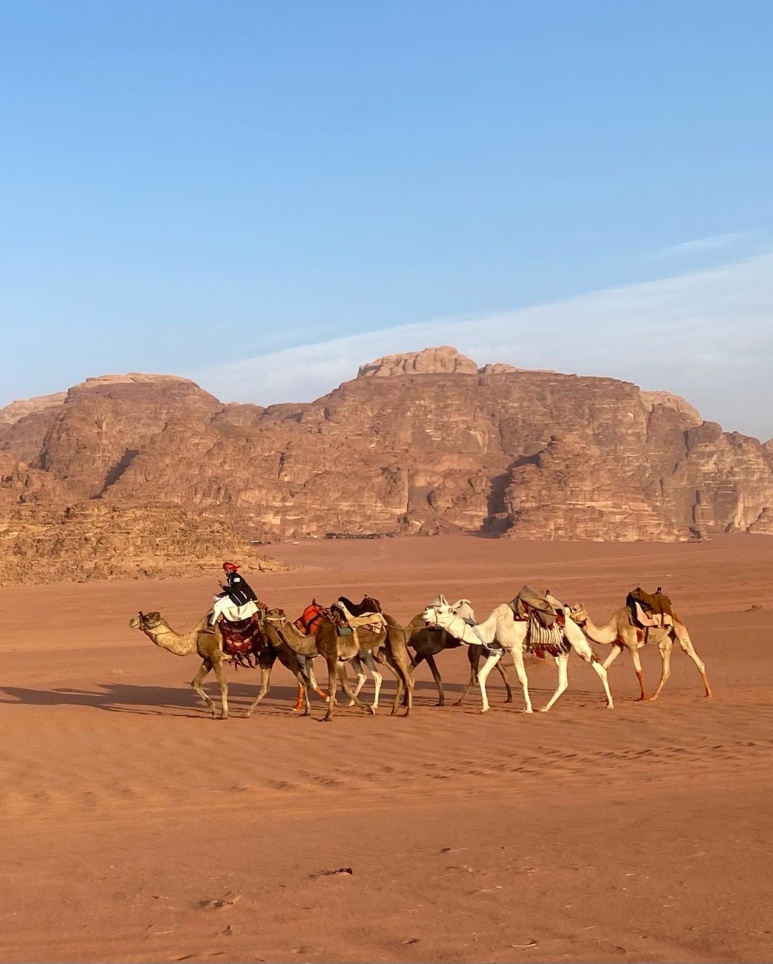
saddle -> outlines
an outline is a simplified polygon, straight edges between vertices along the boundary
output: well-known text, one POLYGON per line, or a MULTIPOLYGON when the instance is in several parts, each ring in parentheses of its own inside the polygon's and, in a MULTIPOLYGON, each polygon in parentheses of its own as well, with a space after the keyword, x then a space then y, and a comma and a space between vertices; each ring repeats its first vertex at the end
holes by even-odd
POLYGON ((327 613, 325 609, 317 603, 316 599, 313 599, 311 604, 305 608, 302 614, 293 624, 296 628, 300 632, 307 636, 316 634, 321 624, 327 613))
POLYGON ((550 629, 556 624, 561 627, 564 623, 564 614, 559 601, 550 595, 549 590, 544 594, 539 593, 528 586, 524 586, 513 600, 508 604, 513 612, 514 618, 518 620, 534 620, 543 628, 550 629))
POLYGON ((675 619, 670 598, 663 594, 659 586, 654 595, 646 593, 640 586, 628 593, 626 604, 629 609, 634 625, 643 628, 664 628, 673 626, 675 619))
POLYGON ((375 613, 381 613, 382 611, 379 601, 367 595, 365 595, 360 603, 356 604, 346 597, 340 596, 337 602, 342 605, 351 616, 358 617, 375 613))
POLYGON ((258 614, 254 615, 246 619, 234 622, 223 619, 217 623, 223 642, 223 650, 226 655, 232 658, 236 666, 242 666, 253 667, 257 665, 256 660, 257 651, 261 647, 263 639, 258 614))
POLYGON ((330 617, 337 627, 340 635, 348 634, 359 628, 364 628, 377 634, 385 631, 386 624, 379 601, 366 595, 360 604, 355 604, 345 597, 340 597, 330 608, 330 617))

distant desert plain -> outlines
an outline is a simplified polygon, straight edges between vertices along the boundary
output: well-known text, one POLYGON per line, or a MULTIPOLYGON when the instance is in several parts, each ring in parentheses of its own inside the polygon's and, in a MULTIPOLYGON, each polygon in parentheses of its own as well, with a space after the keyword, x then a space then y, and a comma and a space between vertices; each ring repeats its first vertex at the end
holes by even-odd
MULTIPOLYGON (((256 692, 257 672, 228 670, 233 717, 215 722, 188 685, 199 662, 163 652, 127 624, 137 611, 159 610, 175 628, 190 629, 207 610, 221 574, 217 569, 194 578, 0 588, 0 719, 2 723, 0 961, 309 961, 313 962, 748 961, 770 960, 773 946, 773 580, 773 539, 744 533, 692 543, 561 543, 451 535, 365 540, 296 540, 266 547, 289 571, 244 572, 262 599, 296 616, 310 600, 371 593, 403 624, 439 593, 470 599, 480 619, 527 583, 587 607, 597 623, 606 621, 631 588, 663 586, 687 625, 715 693, 707 700, 695 665, 675 648, 671 677, 658 701, 641 703, 630 656, 625 652, 609 670, 616 708, 607 711, 598 677, 573 655, 567 691, 548 714, 523 715, 523 699, 511 666, 515 702, 506 705, 499 675, 490 677, 491 712, 481 716, 478 692, 454 707, 469 672, 464 648, 439 655, 448 704, 436 707, 437 692, 426 665, 418 668, 413 716, 389 716, 394 684, 388 675, 377 716, 340 702, 332 724, 319 724, 326 705, 315 696, 312 718, 296 718, 294 679, 277 665, 270 694, 249 720, 238 717, 256 692)), ((556 665, 533 657, 527 665, 535 708, 543 705, 555 688, 556 665)), ((657 649, 648 645, 642 656, 648 688, 653 691, 661 671, 657 649)))

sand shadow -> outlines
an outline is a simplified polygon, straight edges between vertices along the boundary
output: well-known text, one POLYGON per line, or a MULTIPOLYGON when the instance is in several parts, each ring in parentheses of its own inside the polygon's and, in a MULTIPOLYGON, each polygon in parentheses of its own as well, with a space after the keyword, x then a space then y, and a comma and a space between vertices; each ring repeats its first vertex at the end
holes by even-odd
MULTIPOLYGON (((210 712, 188 686, 175 687, 147 686, 120 683, 95 684, 95 690, 66 687, 39 690, 12 686, 0 686, 0 704, 12 705, 16 704, 42 706, 84 706, 108 712, 129 713, 144 715, 166 715, 165 711, 183 710, 188 712, 173 714, 179 716, 210 718, 210 712)), ((229 706, 238 714, 254 699, 258 691, 258 684, 228 683, 229 706)), ((265 701, 281 701, 293 705, 297 695, 296 687, 272 686, 265 701)), ((204 689, 219 703, 219 689, 211 684, 204 689)))

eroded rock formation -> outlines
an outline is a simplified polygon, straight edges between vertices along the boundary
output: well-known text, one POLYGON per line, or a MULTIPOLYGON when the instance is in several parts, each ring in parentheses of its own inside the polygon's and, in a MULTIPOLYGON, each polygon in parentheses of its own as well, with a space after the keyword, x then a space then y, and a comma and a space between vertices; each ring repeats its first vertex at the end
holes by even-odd
POLYGON ((3 503, 84 501, 131 507, 160 501, 180 506, 194 515, 227 522, 247 538, 261 540, 334 532, 401 532, 480 531, 530 538, 679 540, 705 537, 721 531, 773 532, 773 447, 706 422, 685 400, 666 392, 643 391, 631 383, 490 364, 480 368, 471 360, 446 347, 383 358, 361 367, 359 376, 311 404, 224 405, 186 379, 135 375, 91 380, 70 390, 63 399, 0 426, 0 448, 6 459, 3 503))
POLYGON ((92 579, 191 576, 206 571, 218 572, 224 558, 235 558, 251 571, 283 568, 277 563, 263 557, 226 523, 196 516, 175 505, 116 506, 97 501, 63 507, 37 504, 0 508, 0 584, 81 581, 92 579))

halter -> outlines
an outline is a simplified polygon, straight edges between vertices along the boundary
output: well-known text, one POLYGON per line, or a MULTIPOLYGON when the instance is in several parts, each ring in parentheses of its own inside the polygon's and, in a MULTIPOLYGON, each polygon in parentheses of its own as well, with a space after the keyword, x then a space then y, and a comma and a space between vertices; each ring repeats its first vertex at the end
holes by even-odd
POLYGON ((581 626, 588 621, 588 615, 583 606, 579 606, 575 609, 569 607, 569 613, 567 614, 570 619, 578 625, 581 626))
POLYGON ((438 616, 441 611, 436 607, 430 607, 424 612, 432 612, 435 617, 434 623, 436 627, 444 630, 457 639, 466 645, 480 645, 492 652, 501 652, 502 648, 500 645, 495 643, 491 644, 484 640, 480 633, 476 624, 467 622, 464 618, 454 613, 449 607, 447 611, 451 618, 446 625, 441 625, 438 620, 438 616), (472 643, 464 637, 464 632, 466 628, 472 631, 478 639, 477 643, 472 643), (461 634, 457 635, 451 628, 456 623, 461 623, 461 634))

